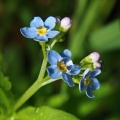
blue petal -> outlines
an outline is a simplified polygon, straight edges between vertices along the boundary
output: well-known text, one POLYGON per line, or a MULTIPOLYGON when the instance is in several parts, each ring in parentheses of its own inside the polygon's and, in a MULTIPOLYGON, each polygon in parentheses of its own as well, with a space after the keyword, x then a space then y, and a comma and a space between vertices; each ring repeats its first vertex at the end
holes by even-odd
POLYGON ((21 28, 20 31, 23 36, 29 38, 34 38, 35 35, 37 35, 36 28, 24 27, 25 28, 21 28))
POLYGON ((89 74, 90 68, 88 68, 84 71, 83 76, 83 77, 87 76, 89 74))
POLYGON ((79 84, 79 89, 81 93, 86 87, 84 84, 84 79, 82 79, 79 84))
POLYGON ((34 17, 34 18, 30 23, 31 28, 32 27, 36 27, 37 28, 41 26, 44 26, 44 24, 43 20, 39 17, 34 17))
POLYGON ((71 72, 70 70, 71 75, 77 75, 80 71, 80 67, 77 65, 72 65, 72 67, 71 72))
POLYGON ((60 55, 55 51, 54 50, 50 50, 47 55, 49 63, 53 65, 57 65, 57 61, 58 62, 62 59, 60 55))
POLYGON ((67 57, 65 58, 62 59, 62 60, 67 67, 71 66, 72 64, 73 66, 73 63, 71 59, 67 57))
POLYGON ((90 86, 91 90, 95 90, 99 89, 100 85, 99 81, 95 78, 93 78, 93 84, 90 86))
POLYGON ((63 57, 67 57, 71 58, 71 51, 70 51, 67 49, 64 50, 64 51, 59 54, 63 57))
POLYGON ((70 87, 72 87, 76 84, 74 84, 70 75, 66 73, 62 73, 62 77, 65 82, 67 82, 70 87))
POLYGON ((54 28, 56 23, 56 19, 53 17, 52 16, 48 17, 45 21, 45 27, 47 27, 49 29, 53 29, 54 28))
POLYGON ((61 72, 58 70, 56 65, 52 65, 52 66, 47 67, 47 71, 49 76, 53 79, 56 79, 60 77, 62 73, 63 72, 61 72))
POLYGON ((91 91, 90 87, 88 86, 86 89, 86 95, 90 98, 94 98, 95 97, 91 91))
POLYGON ((35 41, 46 42, 48 41, 48 39, 46 35, 41 36, 37 34, 34 38, 35 41))
POLYGON ((61 32, 57 31, 49 31, 47 34, 47 35, 48 38, 52 38, 59 34, 61 32))
MULTIPOLYGON (((69 65, 71 66, 67 66, 68 71, 72 71, 71 70, 73 65, 69 65)), ((68 73, 72 74, 70 72, 68 73)))
POLYGON ((96 69, 92 71, 90 77, 93 78, 101 73, 101 70, 100 69, 96 69))

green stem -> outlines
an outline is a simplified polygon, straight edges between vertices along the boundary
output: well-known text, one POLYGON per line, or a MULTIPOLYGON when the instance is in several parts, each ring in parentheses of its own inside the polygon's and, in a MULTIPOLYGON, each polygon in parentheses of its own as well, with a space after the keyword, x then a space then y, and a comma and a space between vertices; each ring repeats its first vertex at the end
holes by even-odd
POLYGON ((47 78, 46 76, 43 80, 45 81, 41 84, 41 87, 46 85, 57 80, 62 79, 61 77, 56 79, 52 79, 47 76, 47 78), (48 78, 49 78, 49 79, 48 80, 48 78))
POLYGON ((41 84, 42 84, 44 79, 43 78, 46 70, 47 62, 46 52, 45 47, 45 43, 40 43, 40 44, 42 47, 43 55, 44 57, 40 72, 37 79, 33 85, 19 98, 15 105, 13 109, 13 111, 15 111, 23 104, 38 90, 41 86, 41 84))
POLYGON ((42 79, 38 80, 25 92, 18 100, 15 105, 13 109, 13 113, 15 111, 23 104, 37 91, 41 86, 41 80, 42 79))
POLYGON ((46 69, 47 63, 47 59, 45 45, 46 45, 45 42, 40 42, 40 44, 42 48, 44 58, 43 61, 40 72, 38 76, 38 79, 37 80, 41 81, 43 79, 46 69))
POLYGON ((46 58, 46 48, 45 50, 46 43, 44 42, 39 42, 40 46, 41 45, 44 58, 46 58))
POLYGON ((43 86, 49 83, 54 81, 52 78, 51 80, 48 76, 46 77, 41 81, 42 80, 38 80, 24 93, 20 98, 20 100, 19 98, 15 105, 13 109, 13 112, 17 110, 20 106, 26 102, 35 92, 43 86))
POLYGON ((55 44, 56 44, 58 40, 56 39, 54 39, 50 46, 51 50, 55 44))
MULTIPOLYGON (((40 42, 39 44, 41 45, 43 53, 44 58, 43 61, 40 72, 37 79, 31 87, 20 97, 16 103, 13 108, 13 112, 15 112, 20 106, 21 108, 21 104, 22 106, 31 96, 43 86, 56 80, 50 79, 48 81, 48 78, 45 78, 43 79, 46 69, 47 63, 47 58, 45 44, 46 46, 45 42, 40 42)), ((52 43, 51 44, 51 48, 54 46, 57 41, 57 39, 54 39, 52 43)))
POLYGON ((44 76, 46 70, 47 62, 47 58, 44 58, 41 68, 40 72, 38 76, 38 79, 37 80, 41 81, 44 76))
POLYGON ((26 101, 39 89, 43 86, 47 85, 48 84, 57 80, 61 79, 61 77, 57 79, 52 79, 47 76, 47 77, 44 78, 42 82, 41 81, 37 81, 24 93, 15 105, 13 111, 14 112, 15 111, 26 101))
POLYGON ((60 42, 60 39, 64 36, 65 32, 61 32, 56 38, 52 39, 52 41, 50 43, 50 48, 52 49, 54 45, 58 42, 60 42))

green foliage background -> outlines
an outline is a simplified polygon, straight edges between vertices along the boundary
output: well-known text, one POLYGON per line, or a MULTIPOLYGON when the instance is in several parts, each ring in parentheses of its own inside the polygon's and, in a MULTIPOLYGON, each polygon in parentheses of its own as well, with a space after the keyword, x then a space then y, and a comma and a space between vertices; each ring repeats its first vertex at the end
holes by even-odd
POLYGON ((120 119, 120 110, 119 112, 120 104, 119 95, 120 89, 120 49, 120 0, 43 0, 5 0, 1 0, 0 3, 0 65, 0 69, 9 80, 12 84, 12 92, 15 99, 18 99, 24 92, 36 79, 38 75, 41 65, 43 56, 39 44, 31 39, 27 39, 20 34, 20 28, 25 26, 29 26, 30 21, 32 20, 34 16, 39 16, 45 20, 49 16, 59 16, 62 18, 66 16, 70 17, 72 20, 72 26, 68 33, 66 34, 64 43, 58 43, 53 49, 59 52, 67 48, 72 51, 72 58, 76 64, 80 62, 81 59, 89 54, 94 51, 100 52, 102 61, 102 74, 98 77, 100 81, 101 85, 100 90, 94 91, 95 99, 89 99, 84 93, 80 93, 79 90, 78 85, 72 88, 68 87, 68 85, 61 80, 50 84, 43 87, 26 102, 22 107, 23 108, 28 105, 38 107, 45 105, 65 111, 72 114, 81 119, 88 120, 94 119, 101 120, 116 120, 120 119))

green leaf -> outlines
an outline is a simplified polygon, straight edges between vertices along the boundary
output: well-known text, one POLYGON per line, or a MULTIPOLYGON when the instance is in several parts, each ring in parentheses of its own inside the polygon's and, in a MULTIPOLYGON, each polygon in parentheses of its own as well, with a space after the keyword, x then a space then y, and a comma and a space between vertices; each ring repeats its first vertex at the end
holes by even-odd
POLYGON ((101 11, 102 7, 104 4, 106 0, 102 1, 104 0, 92 0, 88 8, 87 9, 82 21, 79 20, 78 24, 77 23, 78 29, 74 30, 75 31, 71 33, 73 34, 70 34, 69 48, 73 54, 72 53, 72 57, 73 59, 79 55, 80 57, 83 56, 85 51, 83 50, 85 50, 84 47, 84 42, 86 39, 86 38, 90 31, 92 26, 93 26, 95 21, 98 18, 99 14, 97 14, 101 11), (80 26, 79 24, 80 22, 81 24, 80 26))
POLYGON ((3 60, 1 50, 0 52, 0 70, 2 70, 3 64, 3 60))
POLYGON ((102 28, 97 31, 96 31, 90 35, 90 43, 93 49, 100 51, 107 51, 120 48, 120 23, 119 19, 102 28))
POLYGON ((4 76, 0 70, 0 120, 6 116, 8 114, 12 107, 13 103, 14 102, 13 97, 10 90, 11 86, 10 80, 9 82, 7 77, 4 77, 4 76))
POLYGON ((6 112, 9 107, 9 102, 3 90, 0 88, 0 113, 2 114, 6 113, 6 112))
POLYGON ((18 117, 14 119, 29 120, 79 120, 79 119, 72 115, 68 113, 61 110, 54 109, 47 106, 43 106, 39 108, 29 107, 28 107, 24 109, 17 113, 19 114, 15 115, 18 117))
POLYGON ((2 72, 0 70, 0 88, 1 86, 4 90, 8 90, 11 89, 11 84, 9 80, 8 82, 8 78, 3 76, 2 72))
POLYGON ((67 101, 69 97, 68 94, 56 94, 58 95, 54 95, 48 98, 50 99, 47 100, 47 104, 51 106, 52 107, 59 107, 63 105, 65 102, 66 104, 66 100, 67 101), (60 98, 61 98, 61 99, 60 100, 60 98))

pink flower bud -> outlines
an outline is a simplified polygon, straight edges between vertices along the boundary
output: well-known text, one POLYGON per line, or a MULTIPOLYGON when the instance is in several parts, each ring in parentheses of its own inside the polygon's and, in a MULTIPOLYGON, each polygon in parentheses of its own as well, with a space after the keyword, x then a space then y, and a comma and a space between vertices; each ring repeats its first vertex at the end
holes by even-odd
POLYGON ((98 68, 102 67, 100 66, 102 65, 98 62, 94 62, 93 65, 95 69, 98 68))
POLYGON ((61 26, 64 30, 65 28, 65 31, 69 29, 71 26, 71 22, 72 22, 70 18, 68 17, 64 17, 61 21, 61 26))
POLYGON ((92 60, 93 63, 98 61, 100 57, 100 54, 98 52, 94 52, 89 55, 89 56, 92 60))
POLYGON ((59 18, 56 18, 56 22, 59 23, 61 22, 59 18))

